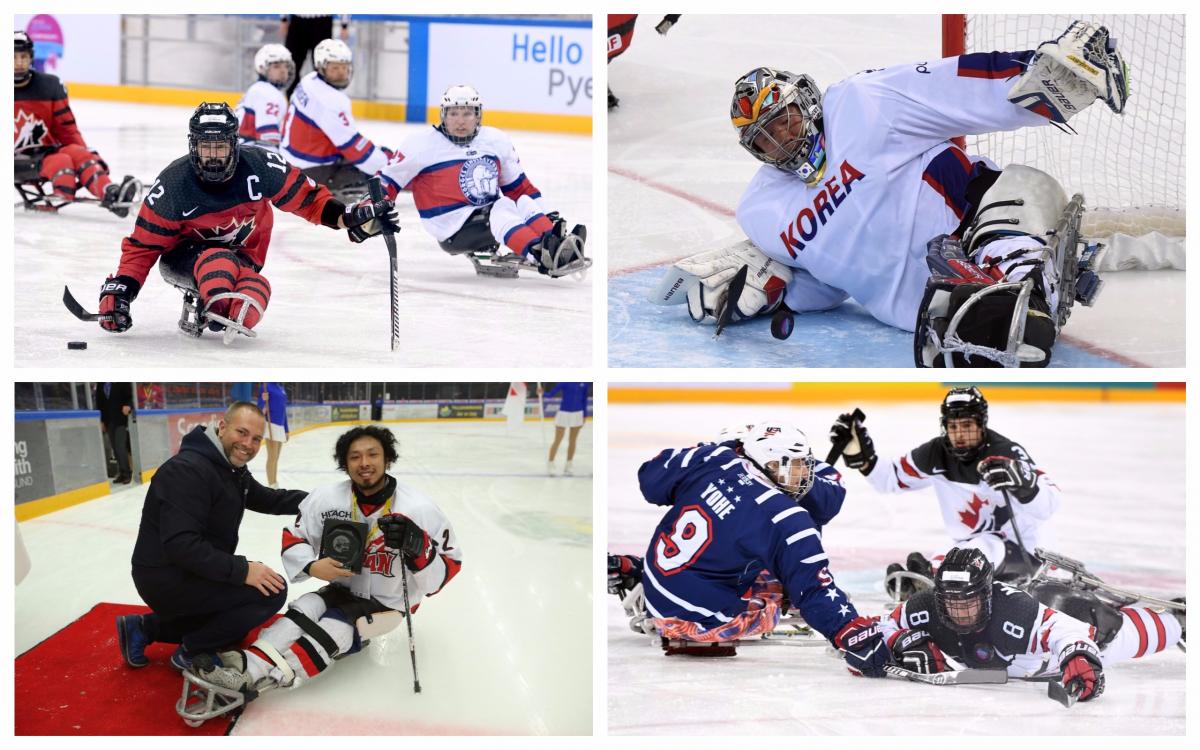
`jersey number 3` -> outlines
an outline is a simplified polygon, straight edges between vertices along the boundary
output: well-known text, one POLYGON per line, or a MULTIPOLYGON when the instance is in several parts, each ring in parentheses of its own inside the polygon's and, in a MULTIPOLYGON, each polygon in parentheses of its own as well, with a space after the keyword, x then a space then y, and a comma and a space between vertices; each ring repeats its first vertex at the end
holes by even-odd
POLYGON ((712 519, 700 506, 692 505, 683 508, 676 519, 670 533, 660 532, 655 545, 655 567, 664 575, 672 575, 685 569, 695 562, 712 541, 712 519))

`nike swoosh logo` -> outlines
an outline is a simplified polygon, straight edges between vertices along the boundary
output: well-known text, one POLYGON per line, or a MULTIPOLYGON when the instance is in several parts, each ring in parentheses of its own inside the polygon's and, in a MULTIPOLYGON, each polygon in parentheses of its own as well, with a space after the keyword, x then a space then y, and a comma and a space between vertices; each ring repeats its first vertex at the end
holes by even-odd
POLYGON ((182 213, 182 216, 187 217, 199 209, 199 207, 197 206, 190 210, 182 213))

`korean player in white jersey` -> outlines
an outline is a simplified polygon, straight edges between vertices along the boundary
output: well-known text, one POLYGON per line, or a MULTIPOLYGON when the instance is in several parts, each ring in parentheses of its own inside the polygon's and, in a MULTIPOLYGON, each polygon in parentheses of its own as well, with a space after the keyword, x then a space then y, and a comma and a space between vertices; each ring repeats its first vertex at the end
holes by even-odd
POLYGON ((235 111, 239 122, 238 135, 243 144, 258 145, 278 152, 283 121, 288 105, 285 92, 295 78, 295 65, 287 48, 279 44, 267 44, 258 50, 253 61, 258 79, 251 85, 238 103, 235 111))

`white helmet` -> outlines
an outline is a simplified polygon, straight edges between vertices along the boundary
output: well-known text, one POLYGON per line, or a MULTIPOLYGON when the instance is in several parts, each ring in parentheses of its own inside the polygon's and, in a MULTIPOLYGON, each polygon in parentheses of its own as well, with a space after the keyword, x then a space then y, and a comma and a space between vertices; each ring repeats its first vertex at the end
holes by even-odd
POLYGON ((803 496, 813 486, 815 461, 805 434, 797 428, 776 422, 765 422, 756 425, 740 438, 745 455, 774 483, 784 492, 796 498, 803 496))
POLYGON ((719 431, 717 438, 717 442, 721 443, 733 440, 740 440, 754 428, 754 424, 737 424, 724 427, 719 431))
POLYGON ((476 136, 479 130, 479 124, 482 118, 482 102, 479 93, 471 86, 464 84, 457 84, 449 87, 442 96, 440 110, 440 128, 447 138, 456 144, 463 145, 470 143, 476 136), (475 129, 467 136, 453 136, 446 130, 447 110, 452 107, 468 107, 474 109, 477 120, 475 129))
POLYGON ((280 44, 267 44, 258 50, 254 59, 254 67, 261 80, 267 81, 281 90, 287 88, 295 78, 295 65, 290 52, 286 47, 280 44), (288 71, 288 77, 283 83, 270 82, 268 75, 269 66, 275 63, 286 63, 288 71))
POLYGON ((313 55, 316 70, 327 83, 336 88, 342 89, 347 87, 351 81, 353 72, 352 63, 353 56, 349 46, 339 39, 325 39, 316 46, 313 55), (339 83, 331 82, 324 74, 324 67, 331 62, 339 62, 348 64, 348 71, 346 81, 339 83))

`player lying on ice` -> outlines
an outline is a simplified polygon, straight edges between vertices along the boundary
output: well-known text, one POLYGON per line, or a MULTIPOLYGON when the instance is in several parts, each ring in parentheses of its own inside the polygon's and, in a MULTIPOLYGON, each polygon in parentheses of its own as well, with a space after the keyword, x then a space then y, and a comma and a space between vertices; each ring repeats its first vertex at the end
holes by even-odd
POLYGON ((318 591, 306 593, 290 603, 283 617, 262 631, 256 641, 246 649, 196 657, 185 676, 185 690, 217 694, 211 704, 194 692, 176 708, 184 719, 194 724, 234 710, 266 690, 302 684, 332 667, 335 659, 360 651, 364 639, 387 632, 403 621, 404 611, 415 613, 424 597, 436 595, 461 570, 462 552, 451 524, 432 499, 385 473, 398 458, 396 439, 389 429, 371 425, 352 428, 338 438, 334 454, 339 468, 347 473, 349 480, 313 490, 302 503, 295 523, 283 532, 282 556, 285 570, 291 584, 317 578, 330 582, 318 591), (353 536, 345 536, 347 519, 359 524, 365 544, 356 556, 362 568, 352 569, 331 556, 346 557, 353 536))
POLYGON ((14 183, 27 209, 54 211, 76 201, 76 190, 85 189, 98 199, 100 205, 120 217, 127 217, 131 203, 137 199, 142 187, 137 179, 127 175, 119 184, 111 181, 107 165, 98 153, 87 146, 77 126, 65 88, 56 76, 33 69, 34 46, 26 31, 14 31, 14 183), (49 181, 52 191, 48 196, 42 187, 49 181))
POLYGON ((1008 675, 1019 678, 1048 677, 1060 683, 1071 700, 1087 701, 1099 696, 1105 688, 1104 668, 1117 662, 1154 653, 1183 640, 1184 613, 1161 613, 1146 607, 1130 607, 1120 612, 1124 620, 1107 629, 1042 603, 1025 591, 993 580, 993 565, 978 548, 955 548, 948 551, 935 577, 933 590, 916 594, 901 604, 880 623, 886 642, 899 665, 918 673, 937 673, 964 668, 1006 670, 1008 675))
POLYGON ((103 283, 100 298, 100 326, 108 331, 125 332, 132 326, 131 307, 156 262, 167 281, 185 292, 185 306, 180 328, 197 337, 205 329, 224 332, 226 344, 238 333, 252 336, 271 299, 271 287, 263 275, 273 222, 271 205, 327 227, 347 230, 351 241, 361 242, 396 222, 393 204, 388 200, 360 202, 347 207, 273 152, 257 148, 241 148, 237 138, 238 122, 227 104, 202 103, 189 120, 189 154, 169 164, 151 186, 140 209, 133 233, 123 240, 119 269, 103 283))
POLYGON ((715 323, 732 295, 731 320, 741 320, 777 311, 772 331, 781 339, 791 333, 791 312, 829 310, 852 297, 878 321, 914 333, 917 366, 1045 366, 1074 300, 1090 306, 1101 284, 1093 269, 1101 249, 1077 239, 1083 199, 1070 201, 1054 177, 1027 166, 1011 165, 1001 171, 984 157, 968 155, 950 140, 958 136, 1064 123, 1099 98, 1119 115, 1128 97, 1126 68, 1104 28, 1077 21, 1059 38, 1029 51, 980 53, 861 72, 820 92, 811 76, 758 67, 736 81, 731 114, 741 145, 763 164, 741 198, 736 216, 749 241, 683 259, 664 278, 659 301, 676 299, 671 287, 688 283, 687 301, 693 321, 715 323), (741 268, 748 269, 741 295, 728 293, 741 268))
POLYGON ((239 124, 238 134, 243 145, 256 145, 278 152, 280 144, 283 119, 288 106, 285 93, 295 76, 295 66, 289 50, 281 44, 267 44, 260 48, 255 55, 254 64, 258 78, 247 90, 235 108, 239 124))
POLYGON ((788 605, 799 610, 807 623, 844 653, 848 669, 855 673, 879 678, 890 656, 881 640, 877 621, 860 615, 831 575, 819 531, 839 513, 846 493, 836 469, 815 460, 803 432, 791 426, 766 421, 717 442, 666 450, 641 466, 637 477, 646 502, 670 508, 658 525, 643 558, 609 555, 609 590, 621 598, 635 631, 660 635, 665 653, 707 656, 733 655, 736 641, 772 632, 788 605))
POLYGON ((513 277, 521 267, 554 277, 584 272, 592 263, 584 255, 586 228, 577 224, 568 234, 565 221, 556 213, 544 210, 542 195, 527 177, 509 136, 499 129, 481 125, 482 101, 476 89, 466 85, 449 86, 441 99, 440 124, 409 137, 381 172, 391 198, 402 189, 411 192, 424 227, 448 254, 466 254, 480 274, 513 277))

